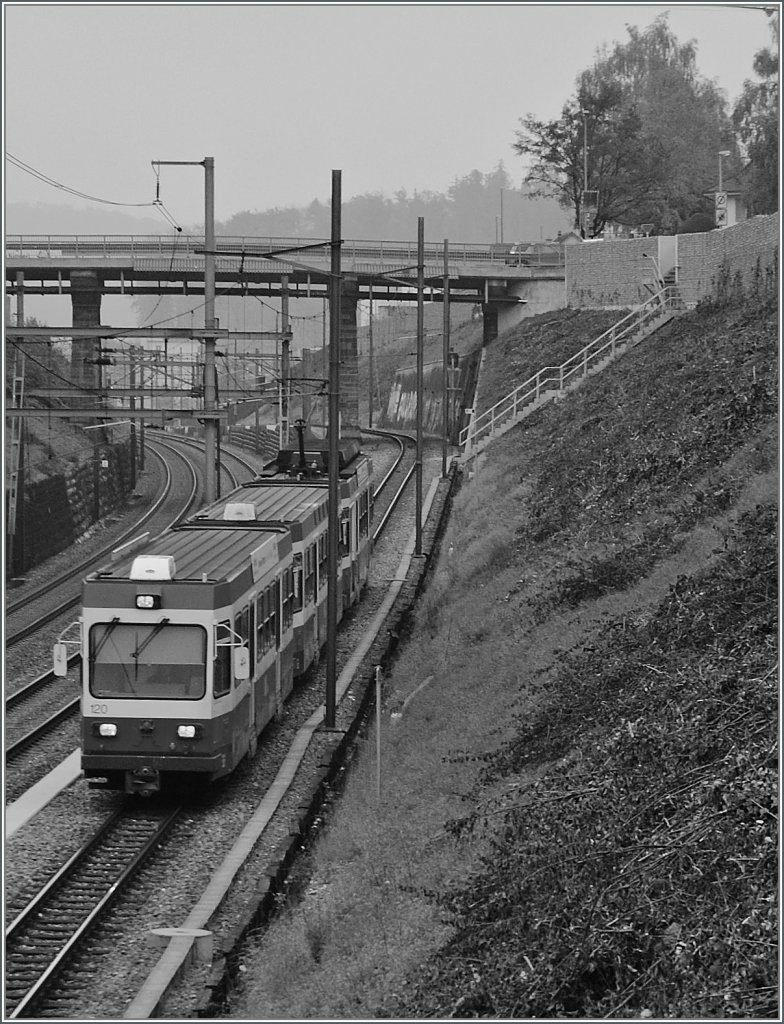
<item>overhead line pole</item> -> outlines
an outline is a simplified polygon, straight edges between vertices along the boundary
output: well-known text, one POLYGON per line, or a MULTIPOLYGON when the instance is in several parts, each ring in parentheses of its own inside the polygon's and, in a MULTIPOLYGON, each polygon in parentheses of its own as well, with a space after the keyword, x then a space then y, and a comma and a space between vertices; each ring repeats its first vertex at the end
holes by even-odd
POLYGON ((338 544, 340 524, 339 493, 339 419, 341 290, 341 170, 332 170, 332 188, 330 306, 328 434, 328 549, 327 639, 326 692, 325 726, 329 729, 335 728, 336 710, 338 595, 339 577, 338 544))
MULTIPOLYGON (((205 337, 204 395, 205 471, 205 496, 207 503, 214 501, 217 495, 218 463, 217 439, 218 433, 218 424, 210 414, 215 410, 217 396, 215 354, 216 340, 214 336, 205 337)), ((214 158, 206 157, 203 162, 205 170, 205 254, 204 278, 205 282, 205 330, 214 330, 217 326, 215 319, 215 258, 213 254, 215 249, 214 198, 214 158)))
POLYGON ((446 478, 449 434, 449 406, 450 394, 448 385, 449 363, 449 345, 450 341, 449 334, 450 325, 449 292, 448 240, 444 239, 444 246, 443 311, 443 368, 442 372, 443 412, 442 476, 446 478))
POLYGON ((217 421, 214 416, 217 400, 215 381, 215 333, 217 326, 215 319, 215 229, 214 206, 214 157, 206 157, 201 161, 152 161, 153 166, 203 166, 205 171, 205 227, 204 282, 205 353, 203 386, 204 390, 203 408, 204 413, 205 461, 205 499, 208 503, 215 500, 217 491, 217 421))
POLYGON ((424 217, 418 217, 417 296, 417 378, 416 389, 417 393, 416 412, 416 492, 415 556, 422 555, 422 481, 423 459, 422 455, 423 441, 423 366, 424 332, 423 328, 424 280, 424 217))

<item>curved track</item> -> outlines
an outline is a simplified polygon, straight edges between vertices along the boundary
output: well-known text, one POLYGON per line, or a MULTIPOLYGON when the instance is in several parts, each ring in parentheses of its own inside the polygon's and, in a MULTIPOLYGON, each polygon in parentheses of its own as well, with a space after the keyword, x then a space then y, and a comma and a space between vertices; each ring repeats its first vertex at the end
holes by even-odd
MULTIPOLYGON (((58 589, 76 578, 80 580, 93 566, 97 566, 113 551, 132 539, 144 525, 148 524, 161 509, 171 494, 173 477, 170 468, 159 452, 151 449, 164 467, 165 478, 161 493, 151 507, 118 536, 95 552, 88 558, 76 564, 19 600, 8 605, 6 612, 7 618, 26 610, 35 602, 54 595, 58 589)), ((79 599, 79 589, 56 601, 55 605, 50 604, 46 611, 6 636, 6 646, 10 647, 29 637, 77 603, 79 599)), ((194 503, 198 489, 198 479, 192 465, 184 455, 172 446, 157 441, 158 446, 168 449, 186 464, 191 480, 190 492, 184 506, 180 508, 173 522, 182 517, 194 503)))

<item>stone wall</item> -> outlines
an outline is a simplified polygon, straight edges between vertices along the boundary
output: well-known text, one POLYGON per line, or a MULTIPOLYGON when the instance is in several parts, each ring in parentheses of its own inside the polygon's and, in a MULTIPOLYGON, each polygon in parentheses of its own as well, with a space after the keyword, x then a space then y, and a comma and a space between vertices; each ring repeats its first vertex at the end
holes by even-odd
MULTIPOLYGON (((694 301, 719 298, 728 292, 749 294, 774 287, 778 276, 778 250, 779 226, 777 214, 755 217, 724 229, 677 236, 678 283, 686 298, 694 301)), ((578 308, 621 308, 637 305, 649 297, 655 278, 654 264, 642 254, 657 256, 658 242, 655 238, 647 238, 590 242, 568 247, 566 251, 566 293, 568 306, 578 308)))
POLYGON ((709 232, 679 236, 678 260, 679 264, 679 284, 687 295, 691 294, 699 298, 721 298, 731 294, 758 294, 778 287, 778 259, 779 223, 777 215, 755 217, 724 229, 709 232))
POLYGON ((129 440, 121 443, 102 445, 101 458, 71 465, 61 474, 25 485, 21 489, 22 503, 17 515, 17 530, 14 548, 14 566, 9 568, 13 575, 19 575, 71 546, 91 529, 98 520, 124 506, 131 490, 131 456, 129 440))
MULTIPOLYGON (((397 371, 391 389, 386 409, 381 412, 379 426, 401 430, 412 431, 416 430, 417 406, 416 367, 409 367, 397 371)), ((450 441, 455 444, 463 424, 464 410, 473 400, 478 365, 481 349, 460 356, 460 363, 451 383, 450 441)), ((426 364, 423 369, 423 433, 431 437, 443 437, 443 368, 441 362, 426 364)))
POLYGON ((592 241, 566 248, 566 305, 575 308, 623 308, 640 304, 651 294, 644 286, 652 281, 651 264, 642 257, 644 252, 650 253, 656 245, 656 239, 641 239, 592 241))

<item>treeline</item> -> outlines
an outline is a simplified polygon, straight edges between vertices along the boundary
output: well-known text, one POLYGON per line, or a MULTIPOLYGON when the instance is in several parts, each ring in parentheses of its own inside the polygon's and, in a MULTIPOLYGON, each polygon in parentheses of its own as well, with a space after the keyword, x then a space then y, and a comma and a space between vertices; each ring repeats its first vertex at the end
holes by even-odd
POLYGON ((524 181, 534 195, 555 196, 571 216, 572 225, 590 237, 599 237, 608 225, 637 226, 647 222, 653 234, 677 233, 695 214, 711 218, 702 228, 713 227, 714 193, 728 189, 741 195, 750 214, 772 213, 778 209, 778 12, 772 7, 768 13, 775 47, 756 53, 753 70, 759 81, 745 81, 743 93, 730 112, 722 90, 698 73, 694 40, 681 44, 670 29, 664 13, 644 32, 627 25, 628 42, 600 49, 592 66, 579 74, 574 95, 564 104, 559 118, 547 122, 531 114, 521 119, 513 148, 530 166, 524 181))
MULTIPOLYGON (((430 241, 447 238, 454 241, 477 243, 551 237, 566 226, 566 219, 556 200, 536 198, 514 186, 503 164, 488 173, 475 170, 454 182, 445 193, 399 189, 391 198, 380 193, 367 193, 343 200, 341 214, 342 236, 346 239, 373 239, 410 242, 416 239, 418 217, 424 217, 426 238, 430 241)), ((331 206, 329 200, 315 199, 305 207, 292 206, 261 211, 241 211, 216 226, 216 233, 226 235, 313 238, 329 238, 331 231, 331 206)))

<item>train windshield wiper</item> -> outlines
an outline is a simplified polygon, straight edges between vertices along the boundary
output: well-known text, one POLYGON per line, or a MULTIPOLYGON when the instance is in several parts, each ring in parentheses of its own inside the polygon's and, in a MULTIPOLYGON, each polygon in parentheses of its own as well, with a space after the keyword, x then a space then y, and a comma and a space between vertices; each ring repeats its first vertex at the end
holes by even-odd
POLYGON ((107 626, 103 635, 99 642, 90 653, 89 659, 90 663, 95 663, 101 650, 108 640, 114 630, 120 621, 120 617, 116 615, 107 626))
POLYGON ((138 670, 138 660, 141 654, 152 641, 170 621, 169 617, 164 617, 155 626, 146 639, 138 645, 136 649, 130 656, 135 659, 138 670))

